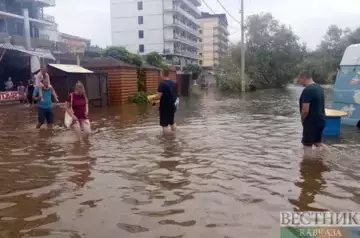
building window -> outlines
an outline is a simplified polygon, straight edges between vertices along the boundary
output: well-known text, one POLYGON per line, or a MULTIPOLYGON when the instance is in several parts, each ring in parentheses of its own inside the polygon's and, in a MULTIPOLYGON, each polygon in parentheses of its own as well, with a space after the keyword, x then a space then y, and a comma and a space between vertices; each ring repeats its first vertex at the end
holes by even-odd
POLYGON ((144 31, 142 30, 140 30, 139 29, 138 34, 139 39, 143 39, 144 37, 144 31))
POLYGON ((199 64, 202 65, 203 63, 203 61, 201 60, 199 60, 199 64))
POLYGON ((138 23, 139 25, 143 24, 143 16, 138 16, 138 23))
POLYGON ((144 46, 145 45, 141 44, 139 46, 139 52, 142 53, 144 52, 144 46))
POLYGON ((199 30, 199 33, 202 34, 202 30, 199 30))
POLYGON ((141 1, 137 2, 138 11, 139 10, 143 10, 143 3, 144 2, 141 1))

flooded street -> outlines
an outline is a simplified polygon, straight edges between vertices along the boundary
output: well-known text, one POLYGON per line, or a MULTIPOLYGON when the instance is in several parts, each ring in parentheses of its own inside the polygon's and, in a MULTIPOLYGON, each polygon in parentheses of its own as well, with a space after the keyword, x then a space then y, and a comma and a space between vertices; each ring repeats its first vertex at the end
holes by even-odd
MULTIPOLYGON (((123 238, 127 237, 146 238, 235 238, 279 237, 279 211, 310 210, 359 211, 360 205, 360 133, 353 128, 342 128, 342 138, 328 141, 333 152, 332 156, 321 161, 302 161, 301 126, 298 110, 298 99, 302 89, 294 87, 288 89, 260 91, 248 94, 244 97, 227 96, 211 91, 199 91, 187 98, 183 98, 177 116, 179 130, 175 137, 165 139, 161 136, 156 107, 141 108, 131 105, 123 108, 93 109, 90 113, 94 133, 88 143, 75 142, 71 132, 65 130, 62 125, 63 112, 57 108, 57 126, 52 130, 35 130, 36 112, 19 106, 1 106, 0 171, 0 237, 58 237, 123 238)), ((328 90, 328 103, 332 93, 328 90)))

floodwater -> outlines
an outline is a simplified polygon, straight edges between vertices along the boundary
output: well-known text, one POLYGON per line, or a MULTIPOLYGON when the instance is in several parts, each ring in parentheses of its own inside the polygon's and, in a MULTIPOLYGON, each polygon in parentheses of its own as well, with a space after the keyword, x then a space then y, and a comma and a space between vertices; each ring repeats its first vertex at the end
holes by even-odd
POLYGON ((76 142, 71 132, 64 130, 61 124, 63 112, 57 108, 57 126, 52 130, 35 130, 36 112, 20 105, 0 107, 0 155, 0 237, 58 237, 123 238, 128 237, 145 238, 190 238, 279 237, 279 211, 308 210, 360 211, 360 191, 358 182, 360 178, 360 134, 355 128, 343 128, 342 138, 329 141, 333 154, 320 160, 303 161, 300 142, 301 132, 297 102, 301 89, 293 87, 282 90, 270 90, 250 93, 243 97, 224 95, 211 91, 196 91, 188 98, 183 98, 177 116, 180 131, 172 138, 163 138, 158 127, 157 109, 153 107, 139 108, 133 105, 121 108, 93 109, 91 115, 94 133, 88 142, 76 142))

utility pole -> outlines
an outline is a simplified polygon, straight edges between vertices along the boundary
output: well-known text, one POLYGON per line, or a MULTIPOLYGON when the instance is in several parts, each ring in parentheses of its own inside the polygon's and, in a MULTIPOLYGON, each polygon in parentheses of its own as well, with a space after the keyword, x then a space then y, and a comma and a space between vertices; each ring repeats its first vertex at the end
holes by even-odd
POLYGON ((245 42, 244 28, 245 30, 244 23, 244 0, 241 0, 241 11, 240 9, 241 17, 241 76, 242 88, 242 92, 244 92, 246 91, 246 87, 245 70, 245 42))

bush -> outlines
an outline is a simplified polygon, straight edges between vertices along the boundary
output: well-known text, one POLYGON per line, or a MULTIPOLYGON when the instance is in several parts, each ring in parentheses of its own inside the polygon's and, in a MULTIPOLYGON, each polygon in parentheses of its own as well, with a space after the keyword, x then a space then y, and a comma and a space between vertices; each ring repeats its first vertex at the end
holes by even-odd
POLYGON ((157 92, 149 92, 147 93, 143 91, 139 91, 136 96, 128 98, 130 99, 128 100, 132 103, 140 104, 144 104, 148 102, 147 97, 147 96, 155 94, 157 92))
POLYGON ((162 57, 161 55, 160 55, 156 52, 150 52, 152 53, 148 53, 145 57, 145 61, 150 65, 158 68, 165 69, 169 70, 170 69, 170 65, 166 64, 166 63, 162 57))
POLYGON ((147 96, 148 96, 145 92, 141 91, 139 92, 138 92, 136 96, 129 98, 129 100, 131 103, 142 104, 147 103, 148 99, 147 101, 147 96))
POLYGON ((140 92, 144 92, 146 91, 145 84, 145 73, 143 69, 141 68, 137 68, 137 75, 138 91, 140 92))
POLYGON ((112 47, 108 47, 102 52, 102 56, 109 57, 111 57, 125 62, 131 64, 135 65, 139 67, 142 65, 142 61, 140 56, 136 54, 134 54, 128 51, 125 47, 119 46, 110 46, 112 47))
POLYGON ((183 71, 187 73, 191 73, 192 75, 192 79, 197 79, 201 74, 202 69, 201 68, 199 65, 191 64, 186 65, 183 69, 183 71))

